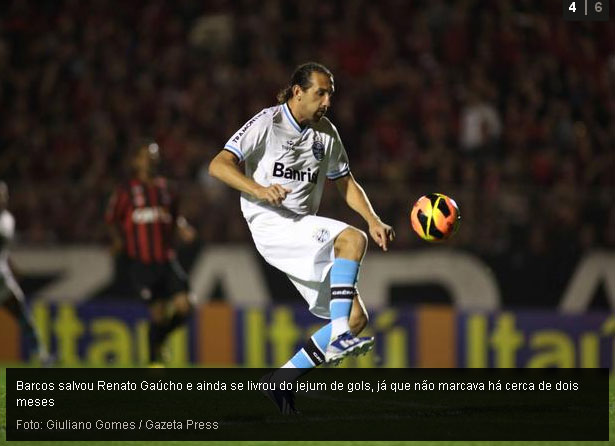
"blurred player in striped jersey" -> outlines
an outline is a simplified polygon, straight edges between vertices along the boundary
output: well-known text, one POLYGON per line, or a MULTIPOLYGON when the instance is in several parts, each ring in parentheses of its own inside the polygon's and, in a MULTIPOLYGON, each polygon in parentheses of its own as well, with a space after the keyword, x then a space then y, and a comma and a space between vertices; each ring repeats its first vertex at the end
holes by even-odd
MULTIPOLYGON (((373 347, 374 338, 357 336, 367 324, 367 313, 356 287, 359 269, 367 247, 367 234, 345 223, 316 215, 326 179, 333 180, 346 203, 364 219, 374 240, 385 251, 394 237, 393 228, 381 221, 363 190, 351 173, 347 154, 335 126, 324 116, 330 106, 334 88, 333 74, 323 65, 311 62, 299 66, 292 75, 289 84, 278 96, 278 105, 260 111, 232 136, 210 165, 210 174, 241 192, 241 207, 257 249, 267 262, 286 273, 308 304, 311 312, 317 316, 331 320, 313 335, 304 346, 279 370, 264 380, 296 379, 312 368, 324 363, 337 364, 347 356, 364 354, 373 347)), ((274 391, 267 394, 283 413, 295 414, 294 395, 291 391, 274 391)))
POLYGON ((40 340, 27 307, 23 291, 15 279, 9 253, 9 244, 13 240, 15 231, 15 219, 8 209, 9 193, 7 184, 0 180, 0 305, 18 320, 21 331, 31 356, 39 360, 43 366, 51 365, 51 358, 45 347, 40 340))
POLYGON ((108 204, 106 219, 110 229, 113 254, 124 254, 129 260, 129 275, 133 289, 149 307, 151 320, 149 337, 150 361, 151 365, 162 365, 162 345, 168 335, 187 320, 193 305, 189 291, 187 275, 179 264, 173 247, 176 234, 184 242, 189 243, 195 240, 196 232, 178 212, 178 196, 165 178, 156 174, 160 160, 159 147, 155 142, 146 141, 136 146, 130 154, 132 177, 117 186, 108 204))

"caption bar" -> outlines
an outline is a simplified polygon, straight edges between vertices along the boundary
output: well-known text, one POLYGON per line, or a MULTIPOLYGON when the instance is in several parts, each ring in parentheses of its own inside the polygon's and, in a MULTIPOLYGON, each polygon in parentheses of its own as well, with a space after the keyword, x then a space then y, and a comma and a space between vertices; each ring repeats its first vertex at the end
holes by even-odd
POLYGON ((520 369, 320 369, 305 375, 297 381, 280 376, 276 380, 261 381, 268 370, 259 369, 7 369, 7 440, 370 440, 535 440, 608 441, 608 369, 530 370, 520 369), (272 390, 295 391, 299 415, 283 416, 265 394, 272 390))

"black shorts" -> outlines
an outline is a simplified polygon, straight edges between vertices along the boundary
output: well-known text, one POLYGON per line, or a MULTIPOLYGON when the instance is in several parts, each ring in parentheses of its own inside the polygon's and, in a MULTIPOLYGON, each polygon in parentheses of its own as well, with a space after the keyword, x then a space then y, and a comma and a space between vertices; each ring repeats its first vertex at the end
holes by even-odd
POLYGON ((150 302, 162 299, 169 299, 179 292, 187 292, 189 288, 187 274, 176 260, 172 260, 164 263, 145 264, 137 261, 131 261, 130 268, 130 277, 133 288, 139 297, 145 301, 150 302))

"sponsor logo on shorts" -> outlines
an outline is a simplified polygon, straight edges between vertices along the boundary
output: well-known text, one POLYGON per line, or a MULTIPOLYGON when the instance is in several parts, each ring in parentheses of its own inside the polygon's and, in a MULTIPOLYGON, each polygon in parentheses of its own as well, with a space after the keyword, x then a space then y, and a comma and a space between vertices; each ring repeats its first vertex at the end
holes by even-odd
POLYGON ((328 229, 324 228, 319 228, 321 229, 318 229, 314 232, 313 237, 317 242, 321 243, 325 243, 330 237, 330 233, 328 229))

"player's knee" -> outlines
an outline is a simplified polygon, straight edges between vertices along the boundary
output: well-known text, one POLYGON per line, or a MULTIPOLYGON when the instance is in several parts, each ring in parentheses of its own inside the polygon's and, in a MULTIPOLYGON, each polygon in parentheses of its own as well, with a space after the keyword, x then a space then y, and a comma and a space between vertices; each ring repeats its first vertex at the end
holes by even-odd
POLYGON ((154 311, 150 313, 151 324, 159 324, 163 323, 164 319, 165 319, 164 314, 163 312, 154 311))
POLYGON ((356 313, 351 314, 349 321, 349 326, 351 331, 355 336, 359 334, 367 326, 368 320, 368 316, 365 312, 361 311, 356 313))
POLYGON ((342 257, 360 260, 362 259, 367 247, 368 239, 366 233, 353 227, 349 227, 343 231, 342 231, 336 239, 334 244, 336 257, 342 257))
POLYGON ((160 301, 155 301, 150 305, 149 310, 151 322, 155 324, 159 324, 163 322, 165 318, 165 310, 164 303, 160 301))
POLYGON ((182 293, 175 296, 174 301, 175 311, 180 314, 184 316, 188 316, 193 310, 193 306, 187 293, 182 293))

